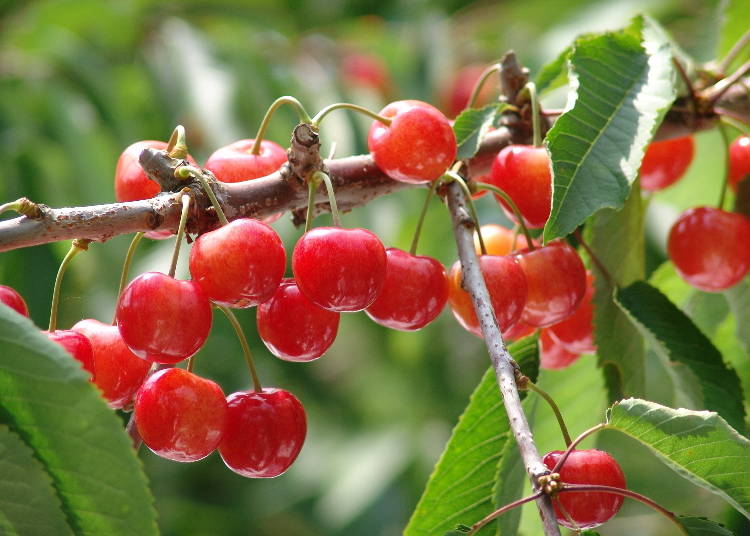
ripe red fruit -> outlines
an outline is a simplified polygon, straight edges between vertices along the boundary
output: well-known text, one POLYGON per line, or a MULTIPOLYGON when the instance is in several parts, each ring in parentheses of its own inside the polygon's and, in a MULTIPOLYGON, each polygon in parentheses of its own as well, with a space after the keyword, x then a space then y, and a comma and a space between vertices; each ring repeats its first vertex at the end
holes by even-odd
POLYGON ((199 460, 209 455, 219 445, 225 425, 227 406, 223 391, 215 382, 200 377, 190 372, 176 368, 169 368, 157 372, 148 378, 136 394, 134 409, 137 428, 144 442, 153 452, 162 457, 179 462, 190 462, 199 460))
POLYGON ((110 406, 115 409, 121 409, 129 405, 134 395, 145 379, 149 371, 151 363, 141 359, 132 353, 124 343, 117 327, 91 319, 80 320, 71 329, 83 334, 89 339, 93 350, 95 374, 94 382, 102 391, 110 406))
POLYGON ((366 229, 347 229, 335 227, 321 227, 310 230, 301 237, 295 246, 292 258, 292 267, 295 279, 300 290, 313 302, 327 310, 342 312, 351 312, 363 310, 376 299, 382 288, 386 274, 386 258, 385 249, 378 237, 366 229))
MULTIPOLYGON (((522 269, 512 256, 481 255, 479 259, 480 269, 485 279, 500 330, 505 333, 514 326, 521 317, 526 302, 527 290, 526 280, 522 269)), ((460 324, 469 332, 481 338, 482 332, 469 294, 461 287, 462 275, 460 262, 456 261, 449 272, 449 301, 454 315, 460 324)))
POLYGON ((223 461, 232 471, 246 477, 255 478, 270 478, 278 476, 285 472, 298 456, 306 436, 306 416, 302 405, 298 399, 285 390, 273 388, 265 388, 260 392, 236 392, 227 397, 228 412, 224 434, 218 448, 223 461))
POLYGON ((271 353, 280 358, 289 361, 310 361, 321 357, 336 339, 340 314, 320 307, 311 301, 301 292, 293 279, 284 279, 275 291, 271 298, 258 306, 256 318, 259 335, 271 353))
MULTIPOLYGON (((487 255, 507 255, 515 251, 524 249, 528 247, 528 242, 523 234, 517 234, 512 230, 496 224, 487 224, 480 227, 482 236, 486 249, 487 255)), ((474 237, 475 248, 477 255, 481 255, 481 249, 476 231, 474 237)))
MULTIPOLYGON (((553 500, 558 523, 569 528, 589 529, 598 526, 612 518, 619 510, 623 502, 623 497, 617 494, 601 492, 561 492, 556 498, 578 527, 572 527, 553 500)), ((562 483, 579 484, 602 485, 626 489, 625 477, 619 465, 614 458, 604 451, 592 449, 588 450, 573 450, 559 471, 562 483)), ((543 462, 549 469, 553 469, 563 452, 554 451, 544 455, 543 462)))
MULTIPOLYGON (((160 192, 160 186, 155 182, 149 179, 139 162, 139 157, 142 151, 147 148, 165 150, 168 144, 161 141, 147 140, 134 143, 127 147, 120 156, 117 163, 115 174, 115 197, 118 202, 132 201, 151 198, 160 192)), ((189 164, 197 166, 195 161, 189 154, 187 158, 189 164)))
POLYGON ((93 348, 90 340, 82 333, 71 330, 56 330, 51 332, 45 331, 43 332, 50 340, 55 342, 61 346, 74 358, 80 362, 85 370, 89 372, 90 376, 90 381, 95 381, 96 375, 96 366, 94 358, 93 348))
POLYGON ((387 258, 386 278, 382 290, 377 298, 365 311, 368 316, 376 322, 386 327, 404 331, 413 331, 421 329, 437 317, 444 307, 448 298, 448 282, 444 267, 435 259, 425 256, 417 256, 395 248, 388 248, 386 252, 387 258))
MULTIPOLYGON (((551 207, 552 181, 550 169, 550 160, 545 148, 522 145, 510 145, 500 151, 493 162, 489 178, 489 182, 501 189, 514 201, 523 217, 527 227, 534 228, 540 228, 544 226, 550 214, 551 207)), ((497 194, 496 198, 511 219, 516 219, 509 207, 497 194)))
POLYGON ((205 168, 213 172, 217 179, 222 182, 233 183, 264 177, 277 171, 287 160, 287 153, 281 146, 274 142, 267 140, 261 140, 260 151, 257 155, 251 153, 251 149, 254 143, 255 139, 243 139, 220 148, 213 152, 205 164, 205 168))
POLYGON ((739 183, 748 175, 750 175, 750 136, 742 135, 737 138, 730 144, 729 151, 729 172, 728 181, 732 189, 736 191, 739 183))
POLYGON ((593 276, 587 272, 586 285, 586 291, 580 304, 573 314, 567 318, 547 328, 550 337, 567 351, 575 354, 596 353, 596 348, 593 338, 593 319, 594 313, 592 300, 594 295, 593 276))
POLYGON ((341 75, 344 82, 350 86, 368 88, 386 94, 390 91, 391 85, 390 77, 386 66, 380 58, 372 54, 353 52, 345 55, 342 61, 341 68, 341 75))
POLYGON ((504 339, 508 341, 515 341, 530 335, 538 328, 529 325, 520 320, 506 331, 503 334, 504 339))
POLYGON ((742 280, 750 269, 750 220, 741 214, 727 212, 716 208, 704 206, 689 209, 681 215, 670 230, 667 247, 669 256, 681 277, 694 287, 707 292, 716 292, 727 289, 742 280))
POLYGON ((431 182, 440 177, 455 160, 457 149, 456 139, 448 119, 437 109, 426 103, 414 100, 404 100, 391 103, 380 111, 380 115, 392 120, 391 124, 387 126, 379 121, 374 121, 368 133, 368 147, 378 167, 391 178, 399 181, 416 184, 431 182))
POLYGON ((544 247, 520 252, 516 257, 526 277, 528 288, 528 297, 522 317, 523 321, 533 326, 544 327, 557 323, 573 314, 583 298, 586 290, 586 271, 578 253, 570 245, 560 242, 554 242, 544 247))
POLYGON ((117 325, 124 341, 135 355, 153 362, 171 364, 188 358, 196 353, 206 341, 211 327, 212 317, 210 302, 200 286, 195 281, 180 281, 159 272, 147 272, 137 277, 126 286, 118 301, 116 311, 117 325))
POLYGON ((243 308, 252 307, 269 299, 278 286, 284 274, 286 263, 286 255, 282 241, 276 232, 266 224, 254 219, 242 218, 198 237, 191 250, 189 260, 190 272, 194 281, 198 283, 212 301, 224 306, 243 308))
POLYGON ((571 352, 566 349, 550 335, 549 328, 541 330, 539 339, 540 349, 540 368, 550 370, 566 368, 578 359, 580 354, 571 352))
MULTIPOLYGON (((443 95, 441 101, 444 102, 443 107, 446 110, 449 117, 455 117, 466 108, 474 88, 487 66, 482 64, 468 65, 458 70, 450 82, 443 91, 443 95)), ((480 107, 484 104, 488 103, 492 97, 493 91, 493 84, 489 83, 485 83, 480 92, 474 107, 480 107)))
POLYGON ((641 187, 648 191, 658 191, 671 185, 682 177, 692 161, 694 154, 694 143, 691 135, 667 140, 654 142, 649 145, 644 156, 640 169, 641 187))
POLYGON ((29 311, 24 299, 16 290, 11 287, 4 285, 0 285, 0 302, 10 307, 20 314, 29 317, 29 311))

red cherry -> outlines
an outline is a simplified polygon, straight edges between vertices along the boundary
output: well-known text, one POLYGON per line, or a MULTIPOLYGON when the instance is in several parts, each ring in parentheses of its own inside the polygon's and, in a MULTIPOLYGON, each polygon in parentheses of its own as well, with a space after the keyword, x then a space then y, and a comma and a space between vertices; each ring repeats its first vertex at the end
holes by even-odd
MULTIPOLYGON (((544 226, 550 214, 552 186, 549 157, 545 148, 522 145, 510 145, 500 151, 493 162, 489 178, 489 182, 500 188, 514 201, 523 217, 527 227, 534 228, 540 228, 544 226)), ((500 202, 508 216, 515 221, 515 217, 506 204, 497 194, 496 199, 500 202)))
MULTIPOLYGON (((553 500, 557 520, 559 524, 574 529, 589 529, 598 526, 612 518, 619 510, 623 502, 623 497, 617 494, 602 492, 577 492, 571 491, 558 494, 557 499, 578 527, 572 527, 553 500)), ((592 449, 588 450, 573 450, 559 470, 562 483, 578 484, 603 485, 626 489, 625 477, 619 465, 614 458, 604 451, 592 449)), ((554 451, 544 455, 543 462, 549 469, 553 469, 563 452, 554 451)))
POLYGON ((223 391, 215 382, 200 377, 190 372, 176 368, 169 368, 157 372, 148 378, 137 393, 134 406, 134 412, 138 430, 144 442, 153 452, 162 457, 179 462, 190 462, 199 460, 207 456, 216 449, 221 439, 225 425, 227 410, 227 406, 223 391))
POLYGON ((376 299, 384 284, 386 273, 386 258, 385 249, 378 237, 366 229, 347 229, 335 227, 321 227, 310 230, 301 237, 295 246, 292 258, 292 266, 295 279, 299 288, 310 300, 327 310, 342 312, 351 312, 363 310, 376 299))
POLYGON ((278 286, 284 274, 286 263, 286 255, 282 241, 276 232, 266 224, 254 219, 243 218, 235 220, 220 228, 202 235, 196 240, 191 250, 189 263, 191 275, 212 301, 224 306, 243 308, 252 307, 269 299, 278 286))
POLYGON ((159 272, 147 272, 132 280, 123 291, 118 301, 116 311, 117 325, 125 343, 138 356, 153 362, 171 364, 188 358, 196 353, 206 341, 211 327, 212 317, 210 302, 198 283, 191 281, 180 281, 159 272))
POLYGON ((267 140, 261 141, 259 154, 255 155, 250 152, 255 140, 251 139, 243 139, 220 148, 213 152, 205 164, 205 168, 213 172, 219 181, 230 183, 240 182, 270 175, 279 169, 287 160, 287 153, 281 146, 274 142, 267 140))
POLYGON ((368 147, 378 167, 391 178, 399 181, 416 184, 430 182, 440 177, 455 160, 457 149, 455 136, 448 120, 439 110, 424 102, 413 100, 392 102, 380 111, 380 115, 393 120, 388 127, 379 121, 374 121, 368 133, 368 147))
POLYGON ((388 248, 386 251, 387 259, 386 280, 382 290, 378 297, 365 311, 368 316, 376 322, 386 327, 403 331, 413 331, 421 329, 437 317, 445 306, 448 296, 448 282, 444 267, 435 259, 425 256, 416 256, 396 248, 388 248))
POLYGON ((741 214, 727 212, 716 208, 703 206, 692 208, 681 214, 671 229, 669 234, 667 247, 669 256, 681 277, 694 287, 707 292, 717 292, 731 287, 743 279, 750 269, 750 220, 741 214))
POLYGON ((93 319, 84 319, 73 325, 72 330, 84 334, 89 340, 93 350, 95 374, 94 382, 102 391, 110 406, 115 409, 122 409, 129 405, 134 395, 145 379, 152 364, 139 358, 130 351, 123 341, 117 326, 108 325, 93 319))
POLYGON ((390 90, 391 86, 391 82, 387 67, 383 61, 379 57, 372 54, 352 52, 345 55, 342 61, 341 68, 341 75, 344 82, 350 86, 357 87, 369 88, 386 95, 390 90))
MULTIPOLYGON (((444 102, 443 108, 447 111, 447 115, 451 117, 455 117, 461 113, 467 106, 473 90, 476 84, 486 68, 486 65, 480 64, 472 64, 464 67, 457 71, 453 78, 443 91, 443 95, 441 101, 444 102)), ((485 103, 489 102, 493 93, 492 84, 486 83, 482 87, 474 107, 480 107, 485 103)))
POLYGON ((57 330, 50 332, 46 331, 42 332, 52 341, 55 342, 61 346, 74 358, 80 362, 85 370, 89 372, 90 376, 90 381, 95 381, 96 375, 96 367, 93 350, 93 346, 87 336, 82 333, 71 330, 57 330))
POLYGON ((260 392, 236 392, 227 397, 228 412, 224 434, 218 448, 223 461, 232 471, 246 477, 255 478, 270 478, 278 476, 285 472, 298 456, 306 436, 306 416, 302 405, 298 399, 285 390, 273 388, 265 388, 260 392))
POLYGON ((737 138, 730 144, 729 151, 729 172, 728 181, 733 190, 736 191, 739 183, 748 175, 750 175, 750 136, 742 135, 737 138))
POLYGON ((645 154, 640 168, 641 186, 646 191, 658 191, 671 185, 681 178, 693 160, 694 152, 694 143, 692 137, 688 136, 650 143, 645 154))
POLYGON ((587 272, 586 283, 586 289, 583 300, 573 314, 567 318, 547 328, 550 337, 567 351, 575 354, 596 353, 596 348, 593 338, 593 321, 594 313, 592 300, 594 295, 593 276, 587 272))
MULTIPOLYGON (((524 235, 516 233, 512 230, 496 224, 485 224, 480 229, 486 249, 488 255, 507 255, 515 251, 524 249, 528 247, 528 243, 524 235)), ((474 237, 475 248, 477 255, 481 255, 481 249, 476 231, 474 237)))
POLYGON ((10 307, 23 316, 29 317, 29 311, 24 299, 16 290, 11 287, 4 285, 0 285, 0 302, 10 307))
MULTIPOLYGON (((485 279, 500 330, 505 333, 514 326, 521 316, 526 302, 527 288, 525 277, 521 268, 512 256, 481 255, 479 259, 480 268, 485 279)), ((455 317, 464 328, 478 337, 482 337, 481 329, 470 296, 462 287, 462 274, 460 262, 456 260, 449 273, 449 301, 455 317)))
POLYGON ((310 361, 321 357, 333 343, 336 337, 339 323, 339 313, 323 309, 311 301, 301 292, 293 279, 284 279, 269 300, 259 305, 256 316, 258 332, 261 338, 271 353, 280 358, 289 361, 310 361))
MULTIPOLYGON (((169 144, 161 141, 147 140, 134 143, 127 147, 120 156, 117 163, 115 174, 115 197, 118 202, 132 201, 152 198, 161 191, 159 184, 149 179, 139 162, 139 157, 142 151, 147 148, 165 150, 169 144)), ((190 164, 197 166, 195 161, 189 154, 187 159, 190 164)))
POLYGON ((538 328, 529 325, 520 320, 510 328, 503 333, 504 338, 508 341, 515 341, 530 335, 538 328))
POLYGON ((573 353, 567 350, 550 335, 549 328, 541 330, 539 339, 540 349, 540 368, 550 370, 566 368, 579 358, 581 354, 573 353))
POLYGON ((554 242, 544 247, 520 252, 517 257, 526 277, 528 285, 528 297, 522 317, 523 321, 533 326, 544 327, 557 323, 573 314, 583 298, 586 290, 586 273, 584 265, 575 249, 563 242, 554 242))

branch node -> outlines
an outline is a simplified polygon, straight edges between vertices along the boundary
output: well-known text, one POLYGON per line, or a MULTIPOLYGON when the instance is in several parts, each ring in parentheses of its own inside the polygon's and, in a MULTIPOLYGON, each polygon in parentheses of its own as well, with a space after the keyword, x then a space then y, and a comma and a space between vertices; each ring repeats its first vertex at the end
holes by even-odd
POLYGON ((311 175, 317 171, 326 171, 323 160, 320 155, 320 140, 318 132, 310 124, 300 123, 294 129, 288 151, 288 160, 291 172, 300 181, 306 182, 311 175))

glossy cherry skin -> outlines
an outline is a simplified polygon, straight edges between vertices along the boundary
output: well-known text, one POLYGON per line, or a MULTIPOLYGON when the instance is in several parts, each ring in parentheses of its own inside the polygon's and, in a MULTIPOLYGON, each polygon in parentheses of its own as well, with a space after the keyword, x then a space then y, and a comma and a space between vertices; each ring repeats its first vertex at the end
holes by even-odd
POLYGON ((124 341, 133 353, 144 359, 158 363, 171 364, 191 357, 202 347, 208 336, 212 321, 210 301, 196 281, 180 281, 159 272, 147 272, 137 277, 126 286, 118 301, 116 311, 117 325, 124 341))
MULTIPOLYGON (((625 477, 619 465, 614 458, 604 451, 592 449, 588 450, 572 450, 559 472, 562 483, 579 484, 602 485, 626 489, 625 477)), ((601 492, 570 492, 560 493, 557 498, 579 529, 589 529, 600 525, 612 518, 619 510, 623 502, 623 497, 616 494, 601 492)), ((549 469, 553 469, 563 451, 554 451, 544 455, 543 462, 549 469)), ((571 525, 554 502, 557 523, 570 528, 576 528, 571 525)))
MULTIPOLYGON (((545 148, 522 145, 510 145, 500 151, 493 162, 489 178, 491 183, 503 190, 514 201, 523 217, 527 227, 534 228, 540 228, 544 226, 550 214, 551 206, 552 184, 550 165, 550 160, 545 148)), ((500 203, 508 216, 515 221, 515 217, 506 204, 497 194, 496 198, 500 203)))
POLYGON ((191 250, 189 260, 190 272, 194 281, 198 283, 212 301, 224 306, 242 308, 252 307, 269 299, 278 286, 284 274, 286 263, 286 253, 282 242, 276 231, 266 224, 254 219, 242 218, 200 236, 195 242, 191 250))
POLYGON ((520 320, 509 329, 502 333, 504 337, 507 341, 516 341, 521 339, 534 333, 537 328, 529 325, 520 320))
POLYGON ((645 153, 640 169, 641 187, 648 191, 657 191, 672 185, 682 177, 693 160, 694 154, 694 144, 692 136, 688 136, 651 143, 645 153))
POLYGON ((153 452, 162 457, 179 462, 191 462, 199 460, 207 456, 216 449, 223 435, 227 412, 227 404, 223 391, 216 383, 179 368, 169 368, 157 372, 148 378, 137 392, 134 405, 134 412, 138 430, 144 442, 153 452))
POLYGON ((541 329, 539 341, 540 347, 540 368, 550 370, 566 368, 579 358, 580 354, 571 352, 567 350, 550 335, 549 328, 541 329))
POLYGON ((387 248, 386 252, 387 260, 386 279, 382 290, 377 298, 364 312, 377 323, 390 328, 403 331, 414 331, 423 328, 438 316, 446 304, 448 297, 448 284, 446 272, 442 264, 433 258, 425 256, 417 256, 396 248, 387 248))
POLYGON ((86 336, 90 341, 93 351, 95 374, 94 381, 108 401, 110 408, 119 409, 127 407, 131 402, 134 395, 145 379, 152 363, 139 358, 128 349, 123 340, 117 327, 91 319, 84 319, 75 324, 71 329, 86 336))
POLYGON ((368 133, 368 147, 378 167, 391 178, 403 182, 416 184, 431 182, 440 177, 455 160, 457 149, 456 139, 448 119, 437 109, 426 103, 414 100, 392 102, 380 111, 380 115, 392 119, 391 124, 387 126, 379 121, 374 121, 368 133))
POLYGON ((303 445, 306 435, 306 416, 302 405, 298 399, 285 390, 274 388, 265 388, 260 392, 236 392, 227 397, 228 412, 224 434, 218 448, 223 461, 232 471, 246 477, 255 478, 270 478, 278 476, 285 472, 297 457, 303 445))
POLYGON ((22 296, 13 288, 5 285, 0 285, 0 302, 10 307, 23 316, 29 317, 29 313, 27 305, 22 296))
MULTIPOLYGON (((139 162, 139 158, 142 151, 147 148, 165 150, 168 144, 162 141, 150 140, 135 142, 127 147, 120 156, 117 163, 115 174, 115 197, 118 202, 132 201, 152 198, 161 191, 159 184, 149 179, 139 162)), ((197 166, 195 161, 189 154, 187 159, 190 164, 197 166)))
POLYGON ((270 175, 279 169, 287 160, 287 153, 281 146, 274 142, 267 140, 261 140, 260 151, 257 155, 251 153, 251 149, 254 143, 254 139, 244 139, 232 143, 213 152, 205 164, 205 168, 213 172, 219 181, 230 183, 240 182, 270 175))
MULTIPOLYGON (((526 302, 527 290, 526 279, 520 266, 512 256, 502 256, 484 255, 479 257, 480 269, 485 279, 500 330, 505 333, 514 326, 521 317, 526 302)), ((460 262, 456 261, 449 272, 449 301, 454 315, 460 324, 469 332, 481 338, 483 336, 470 296, 461 286, 462 276, 460 262)))
POLYGON ((716 208, 703 206, 689 209, 681 215, 670 230, 667 247, 669 256, 681 277, 694 287, 707 292, 718 292, 731 287, 744 278, 750 268, 750 220, 741 214, 727 212, 716 208))
POLYGON ((90 374, 90 381, 95 381, 96 375, 96 366, 93 347, 88 337, 82 333, 71 330, 56 330, 51 332, 47 331, 42 332, 51 340, 55 342, 61 346, 74 358, 81 363, 83 368, 90 374))
POLYGON ((366 229, 347 229, 335 227, 321 227, 310 230, 301 237, 295 246, 292 257, 292 267, 295 279, 300 290, 312 301, 324 309, 340 312, 351 312, 363 310, 375 301, 385 282, 386 270, 386 255, 384 246, 378 237, 366 229))
POLYGON ((256 317, 258 332, 269 351, 277 357, 289 361, 305 362, 320 358, 333 343, 337 334, 340 314, 320 307, 311 301, 301 292, 293 279, 284 279, 269 300, 258 306, 256 317))
MULTIPOLYGON (((496 224, 485 224, 480 229, 486 249, 487 255, 507 255, 515 251, 524 249, 528 247, 528 242, 523 234, 517 234, 512 230, 496 224)), ((474 237, 475 248, 477 255, 481 255, 481 248, 476 231, 474 237)))
POLYGON ((587 272, 586 289, 583 299, 573 314, 567 318, 547 328, 550 337, 567 351, 575 354, 592 353, 596 352, 593 336, 593 325, 594 311, 592 302, 594 293, 593 276, 587 272))
POLYGON ((737 138, 730 144, 729 151, 729 172, 728 181, 732 189, 736 191, 739 183, 748 175, 750 175, 750 136, 742 135, 737 138))
POLYGON ((586 289, 586 271, 580 256, 571 246, 560 242, 554 242, 546 246, 537 248, 532 251, 526 250, 519 253, 517 259, 525 274, 528 286, 528 297, 522 317, 523 321, 533 326, 544 327, 558 323, 573 314, 585 295, 586 289))

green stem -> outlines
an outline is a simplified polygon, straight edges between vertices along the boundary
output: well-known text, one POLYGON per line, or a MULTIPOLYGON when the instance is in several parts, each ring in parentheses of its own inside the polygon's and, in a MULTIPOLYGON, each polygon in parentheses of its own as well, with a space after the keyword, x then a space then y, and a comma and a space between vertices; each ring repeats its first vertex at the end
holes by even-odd
POLYGON ((491 75, 495 73, 500 73, 502 69, 501 65, 499 63, 495 63, 484 70, 474 86, 466 107, 469 108, 473 108, 480 93, 484 85, 491 75))
POLYGON ((316 171, 311 178, 316 182, 321 181, 325 183, 333 220, 334 226, 341 227, 341 223, 332 183, 328 175, 321 171, 316 171))
POLYGON ((39 217, 41 211, 38 205, 25 197, 23 197, 13 201, 0 205, 0 213, 12 210, 24 216, 31 218, 39 217))
POLYGON ((713 108, 716 113, 720 115, 720 121, 733 128, 742 134, 746 134, 750 129, 750 123, 747 122, 731 115, 727 115, 724 110, 717 107, 713 108))
POLYGON ((600 423, 585 431, 569 444, 567 449, 558 460, 555 466, 551 471, 553 473, 558 473, 564 463, 572 450, 586 438, 591 435, 607 427, 606 423, 600 423))
POLYGON ((451 170, 445 173, 442 177, 447 177, 459 184, 465 196, 467 205, 468 205, 471 215, 474 221, 474 224, 480 246, 481 254, 486 256, 487 252, 486 247, 482 235, 477 211, 467 184, 459 174, 451 170))
POLYGON ((182 125, 177 125, 174 130, 171 136, 166 149, 168 156, 177 159, 185 159, 188 154, 188 147, 187 147, 185 130, 182 125))
POLYGON ((708 99, 708 104, 713 105, 718 102, 721 97, 735 84, 741 81, 741 80, 750 70, 750 61, 747 61, 739 67, 736 71, 726 78, 723 79, 716 83, 712 88, 713 90, 708 99))
POLYGON ((522 505, 535 500, 541 497, 543 493, 541 490, 531 495, 520 499, 519 499, 496 510, 472 526, 470 532, 466 533, 469 535, 475 534, 490 522, 511 510, 522 505))
POLYGON ((720 72, 723 73, 729 68, 731 64, 737 56, 750 42, 750 30, 748 30, 732 47, 725 57, 720 63, 718 67, 720 72))
POLYGON ((174 248, 169 271, 168 275, 171 277, 175 277, 177 263, 182 242, 184 238, 188 212, 191 199, 189 195, 183 194, 181 198, 182 207, 180 220, 174 248))
POLYGON ((233 327, 242 347, 243 354, 249 369, 252 379, 254 392, 261 392, 262 388, 247 340, 240 324, 233 312, 225 306, 214 304, 214 305, 223 312, 233 327))
POLYGON ((530 390, 536 393, 546 401, 552 410, 557 420, 567 448, 570 446, 572 442, 569 432, 561 412, 554 400, 548 393, 537 386, 528 378, 524 385, 530 390))
POLYGON ((194 368, 194 362, 195 354, 188 359, 188 360, 186 371, 192 373, 194 368))
POLYGON ((526 89, 528 91, 531 103, 532 113, 532 129, 533 143, 534 147, 541 147, 542 143, 540 114, 540 110, 536 87, 533 82, 527 82, 526 89))
POLYGON ((476 186, 481 189, 486 189, 494 193, 503 199, 510 208, 514 215, 521 230, 526 238, 529 250, 532 251, 535 249, 531 235, 527 227, 526 227, 524 219, 520 211, 514 201, 508 194, 498 187, 492 184, 477 181, 476 186))
POLYGON ((175 170, 175 175, 179 178, 185 178, 192 176, 199 180, 203 189, 208 197, 213 207, 222 226, 229 223, 221 206, 214 192, 202 171, 194 166, 181 166, 175 170))
POLYGON ((312 222, 314 215, 315 196, 318 184, 313 175, 308 182, 308 199, 306 216, 305 227, 304 232, 306 233, 310 230, 312 226, 312 222))
POLYGON ((349 103, 335 103, 324 108, 313 117, 311 123, 314 127, 318 127, 320 123, 327 115, 336 110, 341 109, 346 109, 358 112, 382 123, 388 127, 392 123, 391 119, 382 116, 364 107, 349 103))
MULTIPOLYGON (((143 232, 136 232, 128 248, 121 273, 117 296, 120 296, 127 282, 132 261, 135 252, 144 234, 143 232)), ((112 323, 114 326, 116 323, 116 316, 112 323)))
POLYGON ((48 331, 51 332, 55 331, 57 326, 57 318, 62 280, 68 266, 72 259, 79 253, 88 249, 89 240, 75 239, 72 243, 71 247, 63 259, 59 267, 54 284, 49 323, 48 331))
POLYGON ((415 256, 424 221, 429 205, 429 203, 441 179, 433 181, 426 195, 416 228, 409 252, 415 256))
POLYGON ((723 173, 722 184, 718 205, 719 209, 723 210, 728 185, 729 169, 729 151, 730 141, 726 129, 720 121, 718 124, 718 128, 722 138, 725 151, 725 164, 723 173))
POLYGON ((252 146, 250 152, 255 155, 260 154, 261 144, 265 136, 271 118, 276 110, 285 104, 293 106, 299 118, 300 122, 310 124, 311 120, 303 105, 295 98, 290 96, 282 96, 275 100, 268 109, 264 117, 258 130, 252 146))
POLYGON ((572 518, 564 506, 561 502, 558 497, 553 497, 554 503, 557 508, 563 515, 563 516, 576 533, 580 533, 581 530, 577 523, 572 518))

